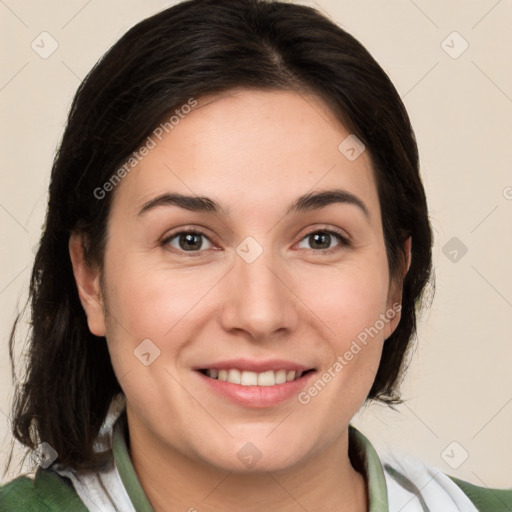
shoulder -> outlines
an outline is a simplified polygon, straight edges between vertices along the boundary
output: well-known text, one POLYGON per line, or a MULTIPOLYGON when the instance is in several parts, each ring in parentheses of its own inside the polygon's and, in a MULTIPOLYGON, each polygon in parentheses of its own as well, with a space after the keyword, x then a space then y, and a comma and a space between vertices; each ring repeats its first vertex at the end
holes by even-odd
POLYGON ((21 476, 0 487, 0 511, 5 512, 86 512, 87 509, 76 493, 70 481, 50 470, 39 468, 34 479, 25 476, 21 476))
POLYGON ((475 485, 450 475, 438 468, 427 464, 421 460, 407 454, 392 454, 387 453, 381 457, 388 490, 389 511, 400 510, 406 512, 414 510, 430 510, 481 512, 512 512, 512 489, 499 489, 475 485), (428 508, 414 508, 422 506, 428 508))

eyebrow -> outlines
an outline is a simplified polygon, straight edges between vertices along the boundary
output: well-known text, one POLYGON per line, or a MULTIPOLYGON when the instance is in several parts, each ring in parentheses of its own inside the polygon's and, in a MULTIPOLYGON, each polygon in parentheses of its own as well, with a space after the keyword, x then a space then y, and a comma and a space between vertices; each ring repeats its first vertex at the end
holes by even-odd
MULTIPOLYGON (((369 211, 364 202, 359 198, 353 194, 343 189, 331 189, 307 194, 296 199, 288 208, 286 215, 293 213, 300 213, 320 209, 336 203, 349 204, 357 207, 370 219, 369 211)), ((225 217, 229 215, 229 209, 224 208, 216 201, 208 197, 192 196, 174 193, 165 193, 154 198, 144 203, 137 215, 138 217, 152 209, 162 206, 176 206, 191 211, 198 212, 211 213, 225 217)))

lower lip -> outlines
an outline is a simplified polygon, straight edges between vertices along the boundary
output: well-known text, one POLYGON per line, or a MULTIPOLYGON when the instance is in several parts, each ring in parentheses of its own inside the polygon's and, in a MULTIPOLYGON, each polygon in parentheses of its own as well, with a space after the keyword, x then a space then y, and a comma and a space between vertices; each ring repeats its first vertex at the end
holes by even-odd
POLYGON ((210 389, 223 397, 227 398, 239 405, 246 407, 260 408, 271 407, 275 406, 298 395, 316 372, 310 371, 298 379, 288 382, 271 386, 245 386, 211 378, 198 371, 196 372, 210 389))

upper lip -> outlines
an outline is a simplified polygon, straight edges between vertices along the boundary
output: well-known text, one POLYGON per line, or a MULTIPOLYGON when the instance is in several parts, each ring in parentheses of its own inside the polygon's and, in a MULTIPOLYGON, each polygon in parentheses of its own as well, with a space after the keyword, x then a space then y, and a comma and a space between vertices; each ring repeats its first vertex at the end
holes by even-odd
POLYGON ((215 369, 219 370, 224 369, 237 369, 243 371, 250 371, 260 373, 271 370, 276 371, 280 370, 295 371, 305 371, 313 369, 313 367, 304 365, 291 361, 274 359, 268 360, 233 359, 209 363, 196 367, 195 370, 200 370, 215 369))

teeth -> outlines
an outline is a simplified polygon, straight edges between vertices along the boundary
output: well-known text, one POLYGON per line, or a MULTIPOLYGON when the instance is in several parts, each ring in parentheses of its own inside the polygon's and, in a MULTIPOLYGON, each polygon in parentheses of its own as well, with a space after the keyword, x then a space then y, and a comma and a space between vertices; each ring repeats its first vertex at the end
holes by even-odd
POLYGON ((236 384, 240 384, 241 382, 241 373, 239 370, 235 369, 229 369, 228 372, 227 381, 236 384))
POLYGON ((257 377, 257 385, 262 386, 272 386, 276 384, 275 373, 274 371, 268 371, 266 372, 260 373, 257 377))
POLYGON ((209 377, 223 381, 246 386, 271 386, 288 382, 298 379, 303 375, 303 371, 288 371, 283 369, 275 371, 271 370, 264 372, 258 373, 250 371, 241 371, 237 369, 223 369, 219 370, 213 369, 208 369, 205 373, 209 377))
MULTIPOLYGON (((237 382, 233 382, 235 383, 239 383, 245 386, 253 386, 258 384, 258 374, 254 372, 246 371, 242 371, 241 374, 241 381, 237 382)), ((228 379, 229 383, 234 381, 231 381, 228 379)))
POLYGON ((277 370, 279 371, 275 372, 275 383, 278 384, 285 383, 286 381, 286 374, 287 374, 286 370, 277 370))

